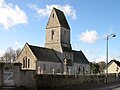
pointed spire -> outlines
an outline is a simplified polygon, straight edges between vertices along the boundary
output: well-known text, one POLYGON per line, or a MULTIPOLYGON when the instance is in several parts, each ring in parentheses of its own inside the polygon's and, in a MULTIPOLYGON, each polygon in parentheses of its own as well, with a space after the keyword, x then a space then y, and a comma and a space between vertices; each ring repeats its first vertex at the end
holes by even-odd
POLYGON ((57 9, 55 7, 53 7, 50 17, 49 17, 49 20, 47 25, 46 28, 51 28, 52 27, 60 26, 66 28, 70 30, 70 28, 66 19, 66 18, 63 12, 61 10, 57 9), (52 22, 55 22, 54 20, 56 20, 56 22, 58 22, 59 23, 51 26, 51 24, 52 22), (53 19, 54 17, 56 17, 56 19, 53 19), (55 15, 56 15, 56 16, 55 15), (52 20, 51 20, 52 19, 52 20))

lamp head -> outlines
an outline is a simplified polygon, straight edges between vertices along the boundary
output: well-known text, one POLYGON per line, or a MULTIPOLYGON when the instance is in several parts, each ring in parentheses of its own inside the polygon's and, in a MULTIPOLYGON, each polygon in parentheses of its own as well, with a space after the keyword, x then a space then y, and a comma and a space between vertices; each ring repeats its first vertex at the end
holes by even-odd
POLYGON ((116 37, 116 35, 114 33, 112 37, 116 37))

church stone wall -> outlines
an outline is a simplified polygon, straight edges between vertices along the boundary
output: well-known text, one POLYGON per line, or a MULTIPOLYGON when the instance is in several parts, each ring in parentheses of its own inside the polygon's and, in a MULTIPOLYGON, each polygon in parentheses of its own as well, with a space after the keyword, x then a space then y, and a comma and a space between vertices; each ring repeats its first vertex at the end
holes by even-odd
POLYGON ((58 62, 54 62, 42 61, 38 61, 37 64, 37 72, 40 72, 40 74, 53 74, 62 73, 62 63, 58 62))
POLYGON ((73 73, 76 74, 90 74, 90 65, 88 64, 75 63, 74 64, 73 69, 73 73))
POLYGON ((64 43, 70 44, 70 30, 66 28, 62 27, 61 28, 61 41, 64 43))
POLYGON ((60 36, 61 32, 60 34, 60 27, 56 27, 54 28, 46 29, 46 43, 53 43, 60 42, 61 37, 60 36))
POLYGON ((54 28, 46 29, 46 40, 45 47, 48 48, 54 49, 54 50, 62 53, 61 40, 61 34, 60 27, 58 27, 54 28), (52 36, 52 32, 53 30, 53 34, 52 36))
MULTIPOLYGON (((19 57, 18 58, 19 62, 23 64, 23 63, 23 59, 26 55, 27 59, 30 59, 30 68, 29 69, 31 70, 35 70, 36 68, 36 59, 31 51, 28 47, 26 44, 22 51, 19 57)), ((23 68, 23 66, 22 64, 22 69, 27 69, 29 68, 23 68)))
POLYGON ((54 9, 53 9, 50 15, 46 28, 49 29, 47 28, 52 28, 58 26, 56 27, 60 26, 60 24, 56 13, 54 9))

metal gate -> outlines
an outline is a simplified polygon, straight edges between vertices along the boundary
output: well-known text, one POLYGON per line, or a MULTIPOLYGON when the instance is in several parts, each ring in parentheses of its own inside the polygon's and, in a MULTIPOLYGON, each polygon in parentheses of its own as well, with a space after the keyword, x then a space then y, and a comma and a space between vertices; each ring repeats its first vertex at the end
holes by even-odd
POLYGON ((4 79, 4 86, 14 86, 14 73, 13 64, 9 63, 11 64, 5 64, 4 69, 4 75, 3 73, 4 77, 3 76, 4 79))

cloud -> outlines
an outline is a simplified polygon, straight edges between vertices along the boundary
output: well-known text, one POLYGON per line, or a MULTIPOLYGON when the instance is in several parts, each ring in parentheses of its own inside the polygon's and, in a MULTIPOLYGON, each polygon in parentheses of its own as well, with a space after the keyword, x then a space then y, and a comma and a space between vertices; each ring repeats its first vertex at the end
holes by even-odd
POLYGON ((15 5, 15 6, 11 3, 8 4, 4 1, 6 0, 0 0, 0 23, 4 28, 4 29, 8 30, 7 29, 12 27, 18 24, 23 24, 28 22, 28 18, 25 12, 20 9, 18 5, 15 5))
POLYGON ((36 11, 39 16, 49 16, 52 9, 54 7, 61 10, 65 13, 65 15, 69 16, 73 19, 76 19, 76 12, 73 8, 73 7, 67 4, 63 5, 64 6, 60 5, 55 5, 57 4, 50 5, 46 5, 46 7, 44 8, 39 8, 34 4, 30 4, 29 7, 34 10, 36 11))
POLYGON ((14 47, 13 47, 15 50, 22 47, 22 44, 20 42, 16 41, 14 43, 14 47))
MULTIPOLYGON (((98 62, 102 61, 106 62, 106 57, 104 56, 101 56, 94 58, 94 61, 98 62)), ((109 56, 108 63, 112 60, 115 59, 115 60, 120 61, 119 57, 120 59, 120 56, 116 56, 118 55, 114 56, 109 56)))
MULTIPOLYGON (((91 50, 90 49, 90 53, 89 51, 88 53, 86 49, 85 54, 87 55, 89 59, 87 59, 91 62, 96 61, 94 62, 98 62, 102 61, 106 62, 106 54, 105 56, 103 52, 104 51, 101 51, 97 50, 99 51, 91 50), (103 54, 101 54, 102 52, 103 54)), ((109 62, 114 59, 117 59, 115 60, 120 61, 120 55, 116 53, 111 53, 113 54, 109 53, 108 59, 108 63, 109 62)))
POLYGON ((76 42, 73 44, 73 49, 77 50, 78 48, 78 46, 76 42))
POLYGON ((79 50, 77 51, 81 50, 81 47, 83 49, 84 48, 81 44, 80 46, 80 42, 76 41, 74 42, 73 43, 72 49, 75 50, 79 50))
POLYGON ((83 32, 80 36, 80 40, 86 43, 95 43, 98 39, 98 33, 94 30, 90 31, 86 30, 86 32, 83 32))

